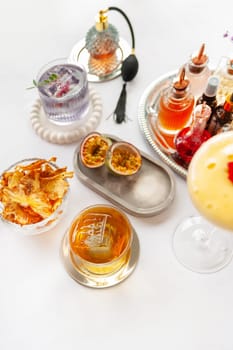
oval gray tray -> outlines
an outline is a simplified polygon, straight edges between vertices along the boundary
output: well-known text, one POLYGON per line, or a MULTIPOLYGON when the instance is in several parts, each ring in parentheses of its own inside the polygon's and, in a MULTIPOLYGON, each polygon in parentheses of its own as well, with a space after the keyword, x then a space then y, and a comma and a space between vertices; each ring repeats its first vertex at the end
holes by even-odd
MULTIPOLYGON (((175 191, 175 184, 170 169, 161 163, 154 160, 149 156, 140 150, 142 158, 142 164, 141 168, 137 174, 130 176, 118 176, 110 173, 106 166, 102 166, 101 168, 93 169, 88 168, 83 165, 80 159, 79 149, 80 145, 75 150, 73 159, 74 169, 76 175, 80 181, 106 199, 122 208, 129 213, 135 216, 147 217, 156 215, 166 209, 171 203, 174 197, 175 191)), ((111 135, 104 135, 112 139, 113 142, 122 141, 118 138, 111 135)))

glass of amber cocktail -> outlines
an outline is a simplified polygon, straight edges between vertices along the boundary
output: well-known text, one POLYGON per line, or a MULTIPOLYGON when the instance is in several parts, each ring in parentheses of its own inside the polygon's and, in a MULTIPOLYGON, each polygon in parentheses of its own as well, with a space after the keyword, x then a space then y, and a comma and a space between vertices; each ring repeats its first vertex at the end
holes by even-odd
POLYGON ((69 230, 69 242, 71 254, 74 265, 85 273, 85 272, 97 275, 102 275, 111 274, 119 270, 123 265, 127 263, 129 257, 132 240, 132 228, 128 219, 124 213, 115 207, 106 205, 96 205, 84 209, 73 221, 69 230))
POLYGON ((214 136, 205 142, 198 150, 193 157, 188 170, 187 181, 189 193, 193 203, 196 208, 200 213, 202 217, 189 217, 179 224, 175 231, 173 238, 173 246, 176 257, 182 264, 191 270, 202 273, 211 273, 219 270, 228 264, 231 260, 233 253, 233 234, 233 215, 233 132, 229 131, 214 136))

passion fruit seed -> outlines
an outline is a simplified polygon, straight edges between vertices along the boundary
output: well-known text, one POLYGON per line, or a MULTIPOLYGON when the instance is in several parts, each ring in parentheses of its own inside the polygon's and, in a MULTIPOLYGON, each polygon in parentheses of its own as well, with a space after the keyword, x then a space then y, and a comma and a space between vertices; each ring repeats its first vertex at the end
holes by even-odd
POLYGON ((140 168, 142 162, 140 153, 132 144, 125 142, 117 142, 111 146, 107 153, 106 163, 111 172, 118 175, 132 175, 136 173, 140 168))
POLYGON ((112 141, 98 133, 92 133, 88 135, 87 135, 83 141, 81 145, 80 152, 81 159, 84 165, 91 168, 96 168, 102 166, 105 162, 106 154, 111 144, 111 142, 112 141))

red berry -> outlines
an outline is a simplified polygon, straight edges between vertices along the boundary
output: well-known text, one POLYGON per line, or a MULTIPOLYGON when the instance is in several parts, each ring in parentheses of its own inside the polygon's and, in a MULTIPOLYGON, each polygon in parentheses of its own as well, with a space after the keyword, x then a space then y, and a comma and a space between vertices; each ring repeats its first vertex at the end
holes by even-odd
POLYGON ((233 184, 233 162, 228 162, 227 166, 228 164, 228 178, 233 184))
POLYGON ((66 82, 63 86, 62 85, 56 95, 56 97, 61 97, 67 93, 69 91, 70 87, 68 82, 66 82))

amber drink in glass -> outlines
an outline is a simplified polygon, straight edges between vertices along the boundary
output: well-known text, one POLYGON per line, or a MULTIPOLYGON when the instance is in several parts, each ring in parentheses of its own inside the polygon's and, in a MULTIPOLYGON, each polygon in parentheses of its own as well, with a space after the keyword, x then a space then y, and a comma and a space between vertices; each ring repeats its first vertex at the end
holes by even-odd
POLYGON ((84 272, 98 275, 109 274, 116 272, 125 264, 126 264, 129 258, 132 239, 132 227, 127 217, 121 210, 109 205, 93 205, 81 211, 73 221, 69 230, 69 241, 72 261, 76 267, 84 272))

